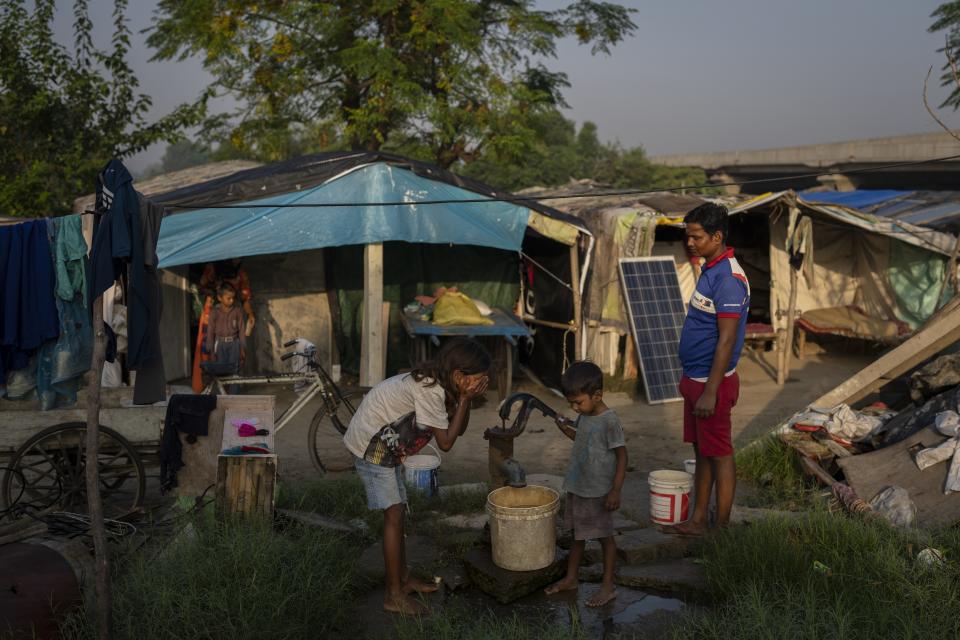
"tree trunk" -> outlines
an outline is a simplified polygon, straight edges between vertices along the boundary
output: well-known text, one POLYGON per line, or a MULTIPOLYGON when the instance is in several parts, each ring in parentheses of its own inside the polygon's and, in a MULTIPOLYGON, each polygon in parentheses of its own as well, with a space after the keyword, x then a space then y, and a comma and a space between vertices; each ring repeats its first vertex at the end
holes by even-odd
POLYGON ((98 463, 100 396, 102 375, 105 357, 105 334, 103 322, 102 296, 98 296, 93 303, 93 324, 95 337, 88 391, 85 473, 88 507, 95 553, 95 581, 98 636, 99 640, 109 640, 111 632, 111 612, 112 608, 110 582, 108 549, 104 525, 102 501, 99 489, 99 472, 98 463))

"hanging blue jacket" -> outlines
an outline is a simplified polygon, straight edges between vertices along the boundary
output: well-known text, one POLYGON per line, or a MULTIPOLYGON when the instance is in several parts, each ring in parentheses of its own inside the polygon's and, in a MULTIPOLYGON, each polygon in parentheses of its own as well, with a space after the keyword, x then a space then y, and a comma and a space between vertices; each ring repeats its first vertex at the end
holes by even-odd
POLYGON ((149 331, 150 326, 158 327, 160 310, 156 302, 160 296, 148 292, 149 287, 157 288, 158 283, 146 276, 148 259, 144 245, 139 197, 133 187, 132 176, 120 160, 112 159, 100 174, 97 189, 97 210, 102 213, 95 230, 91 255, 89 297, 91 303, 122 276, 124 267, 129 264, 128 301, 128 367, 134 369, 159 357, 160 347, 155 331, 149 331))

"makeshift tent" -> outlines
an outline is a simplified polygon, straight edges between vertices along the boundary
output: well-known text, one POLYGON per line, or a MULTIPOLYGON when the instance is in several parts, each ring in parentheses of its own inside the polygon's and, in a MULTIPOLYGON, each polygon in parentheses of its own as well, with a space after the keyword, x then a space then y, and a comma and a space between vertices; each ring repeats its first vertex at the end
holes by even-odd
POLYGON ((585 307, 589 338, 586 354, 611 374, 616 369, 618 353, 611 341, 628 332, 616 266, 620 257, 651 255, 674 256, 683 293, 688 300, 695 285, 695 269, 683 247, 682 216, 707 200, 726 205, 731 213, 730 241, 751 282, 752 300, 750 322, 768 325, 770 332, 786 330, 790 300, 791 269, 786 238, 802 216, 812 219, 812 258, 809 271, 797 280, 796 312, 855 305, 874 318, 901 321, 914 328, 932 314, 950 292, 942 292, 946 265, 956 242, 952 235, 902 222, 880 218, 838 205, 810 202, 789 191, 765 194, 755 197, 736 195, 688 195, 661 193, 626 196, 593 195, 581 186, 565 192, 569 196, 584 190, 583 197, 543 201, 582 219, 596 236, 597 247, 585 307))
MULTIPOLYGON (((396 346, 405 342, 398 322, 400 309, 416 293, 428 293, 434 284, 459 285, 470 295, 476 288, 494 304, 513 308, 523 289, 523 298, 537 301, 526 306, 524 317, 538 328, 526 358, 536 373, 556 384, 564 358, 573 357, 575 340, 567 339, 565 327, 576 335, 585 268, 593 239, 581 221, 542 204, 517 200, 490 187, 424 163, 381 152, 337 152, 308 156, 245 170, 151 198, 172 209, 161 228, 158 249, 161 268, 246 256, 285 254, 335 248, 325 256, 327 289, 337 289, 340 334, 354 344, 342 344, 346 368, 355 363, 355 340, 361 334, 358 308, 368 309, 363 347, 379 351, 371 338, 380 322, 378 291, 391 302, 390 339, 396 346), (382 282, 370 277, 378 268, 383 272, 382 282)), ((408 365, 395 355, 390 368, 408 365)))

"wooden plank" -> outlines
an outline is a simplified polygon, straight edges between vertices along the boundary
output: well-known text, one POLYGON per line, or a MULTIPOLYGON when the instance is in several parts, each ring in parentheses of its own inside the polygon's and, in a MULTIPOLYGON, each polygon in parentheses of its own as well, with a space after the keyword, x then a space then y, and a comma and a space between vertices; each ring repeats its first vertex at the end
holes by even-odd
POLYGON ((637 379, 639 375, 639 364, 634 340, 628 334, 624 355, 623 379, 627 380, 632 379, 637 379))
POLYGON ((186 442, 186 436, 181 434, 182 456, 185 466, 177 474, 178 485, 176 491, 178 495, 194 497, 201 495, 209 487, 216 484, 218 468, 218 459, 224 440, 224 421, 227 411, 234 411, 241 413, 275 412, 275 397, 263 395, 251 396, 219 395, 216 409, 211 413, 208 424, 208 436, 198 437, 193 444, 186 442))
POLYGON ((960 520, 960 494, 943 495, 943 490, 950 462, 939 463, 920 472, 913 459, 913 450, 937 445, 948 439, 931 429, 925 429, 898 443, 877 451, 836 460, 839 466, 843 469, 847 482, 863 501, 869 502, 884 487, 896 485, 906 489, 917 508, 918 524, 925 527, 952 525, 960 520))
POLYGON ((382 335, 382 343, 381 347, 382 355, 382 366, 385 375, 387 364, 387 360, 389 349, 389 323, 391 303, 385 300, 382 304, 382 326, 383 330, 382 335))
POLYGON ((580 286, 580 272, 579 251, 578 244, 570 245, 571 286, 572 284, 573 306, 573 322, 578 333, 574 334, 575 342, 574 356, 576 360, 583 360, 584 334, 579 333, 583 323, 582 310, 582 304, 580 286))
POLYGON ((892 380, 906 373, 960 339, 960 306, 953 306, 949 312, 943 315, 907 340, 832 390, 811 403, 812 407, 824 409, 831 408, 841 403, 853 404, 880 388, 885 380, 892 380))
POLYGON ((383 243, 365 244, 364 253, 364 294, 363 303, 360 376, 360 385, 371 387, 383 380, 385 376, 383 345, 383 334, 385 330, 382 317, 383 291, 383 243))
POLYGON ((780 438, 782 442, 794 449, 803 456, 818 460, 832 459, 834 455, 827 446, 813 439, 809 433, 789 429, 780 433, 780 438))
POLYGON ((824 470, 817 460, 806 456, 800 456, 801 465, 808 474, 812 475, 822 484, 827 487, 831 487, 837 480, 824 470))
POLYGON ((277 458, 275 454, 263 455, 235 456, 219 456, 217 462, 216 512, 219 518, 241 517, 248 518, 272 518, 275 506, 277 467, 277 458))
MULTIPOLYGON (((12 411, 0 413, 0 452, 15 451, 28 439, 40 431, 52 426, 67 423, 86 423, 86 410, 81 408, 45 411, 12 411)), ((123 408, 100 408, 100 424, 112 428, 135 444, 159 442, 166 410, 165 406, 148 405, 150 406, 123 408)))
POLYGON ((783 347, 778 351, 777 386, 783 386, 788 378, 791 362, 796 315, 796 308, 798 284, 798 270, 791 265, 790 268, 790 293, 787 317, 787 323, 783 347))

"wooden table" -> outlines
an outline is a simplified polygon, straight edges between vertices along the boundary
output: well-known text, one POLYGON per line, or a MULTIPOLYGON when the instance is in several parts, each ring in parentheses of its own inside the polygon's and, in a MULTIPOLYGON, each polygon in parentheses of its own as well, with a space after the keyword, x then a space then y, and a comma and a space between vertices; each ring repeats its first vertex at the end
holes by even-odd
POLYGON ((401 313, 401 321, 411 341, 410 359, 411 367, 429 358, 431 347, 439 347, 440 338, 458 336, 470 337, 493 343, 491 352, 494 358, 494 377, 500 398, 504 399, 509 395, 512 385, 514 349, 518 337, 530 335, 530 329, 522 321, 512 314, 500 309, 494 309, 490 317, 495 323, 491 325, 440 325, 401 313))

